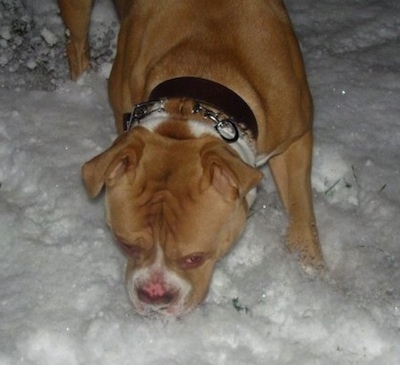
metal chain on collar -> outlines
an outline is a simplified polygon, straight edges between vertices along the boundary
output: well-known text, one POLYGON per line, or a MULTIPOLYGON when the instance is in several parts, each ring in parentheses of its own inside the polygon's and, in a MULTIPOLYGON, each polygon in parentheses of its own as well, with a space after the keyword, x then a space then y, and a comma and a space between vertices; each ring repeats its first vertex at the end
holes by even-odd
POLYGON ((203 105, 199 103, 196 103, 193 108, 192 111, 193 114, 200 114, 203 118, 211 120, 214 124, 214 127, 220 135, 224 140, 230 143, 236 142, 239 137, 239 132, 235 122, 229 118, 224 117, 221 113, 212 111, 212 110, 207 108, 203 105))
POLYGON ((153 101, 136 104, 133 108, 132 112, 130 113, 129 117, 126 121, 126 125, 124 126, 124 130, 129 131, 133 126, 136 123, 140 124, 140 121, 148 116, 153 113, 158 112, 165 112, 165 101, 166 100, 162 99, 155 102, 153 101))
MULTIPOLYGON (((236 142, 239 138, 239 131, 235 122, 231 118, 224 116, 221 112, 216 112, 206 107, 201 102, 196 102, 192 110, 192 114, 198 114, 204 118, 210 120, 214 123, 214 127, 221 137, 223 139, 229 143, 236 142)), ((124 130, 128 131, 136 124, 140 124, 141 120, 156 112, 165 112, 165 99, 161 99, 161 100, 146 102, 135 105, 131 113, 125 115, 124 120, 124 130)))

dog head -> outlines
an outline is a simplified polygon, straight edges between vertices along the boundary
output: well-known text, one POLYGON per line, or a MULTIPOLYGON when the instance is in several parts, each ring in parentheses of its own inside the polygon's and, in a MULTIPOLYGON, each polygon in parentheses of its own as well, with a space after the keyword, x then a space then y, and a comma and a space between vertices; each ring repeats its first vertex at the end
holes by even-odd
POLYGON ((243 162, 235 152, 223 141, 208 134, 195 139, 185 128, 183 122, 170 122, 169 133, 149 131, 141 126, 119 137, 109 149, 83 165, 83 180, 91 197, 97 196, 105 184, 106 190, 106 220, 119 246, 127 258, 126 279, 128 292, 136 310, 143 315, 161 314, 179 317, 191 310, 205 298, 215 264, 229 249, 239 236, 245 225, 248 209, 246 196, 261 179, 261 173, 243 162))

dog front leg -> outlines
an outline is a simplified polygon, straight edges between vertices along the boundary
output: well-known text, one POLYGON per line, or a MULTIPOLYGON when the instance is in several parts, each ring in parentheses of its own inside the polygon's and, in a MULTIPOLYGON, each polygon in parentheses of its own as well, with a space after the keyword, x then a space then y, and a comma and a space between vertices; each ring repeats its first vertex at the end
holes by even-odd
POLYGON ((66 27, 69 31, 69 36, 66 47, 67 57, 69 65, 71 78, 72 80, 76 80, 81 74, 89 68, 90 64, 90 53, 88 39, 88 34, 90 19, 90 15, 94 0, 58 0, 61 16, 66 27))
POLYGON ((298 140, 291 145, 282 153, 270 159, 269 164, 273 176, 280 196, 289 218, 289 224, 287 236, 287 244, 290 251, 298 254, 301 262, 305 265, 319 270, 323 268, 324 262, 318 236, 313 207, 310 177, 311 173, 312 145, 312 133, 310 130, 298 140))

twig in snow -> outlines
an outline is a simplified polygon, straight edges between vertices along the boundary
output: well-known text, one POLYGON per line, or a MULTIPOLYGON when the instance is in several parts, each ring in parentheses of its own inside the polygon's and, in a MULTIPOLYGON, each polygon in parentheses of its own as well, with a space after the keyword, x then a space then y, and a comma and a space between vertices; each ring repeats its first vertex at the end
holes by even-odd
POLYGON ((335 183, 324 192, 325 195, 328 195, 336 186, 341 180, 342 179, 338 179, 335 183))
POLYGON ((383 190, 387 187, 387 183, 386 183, 380 188, 379 193, 383 192, 383 190))

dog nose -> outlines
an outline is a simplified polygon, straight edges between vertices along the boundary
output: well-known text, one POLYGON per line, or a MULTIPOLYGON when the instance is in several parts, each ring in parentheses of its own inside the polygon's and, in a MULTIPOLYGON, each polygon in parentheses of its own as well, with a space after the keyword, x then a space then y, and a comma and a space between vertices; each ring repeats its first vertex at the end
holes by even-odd
POLYGON ((177 292, 173 290, 166 289, 164 285, 160 283, 149 283, 137 289, 138 298, 142 303, 156 305, 166 305, 170 304, 175 300, 177 296, 177 292))

